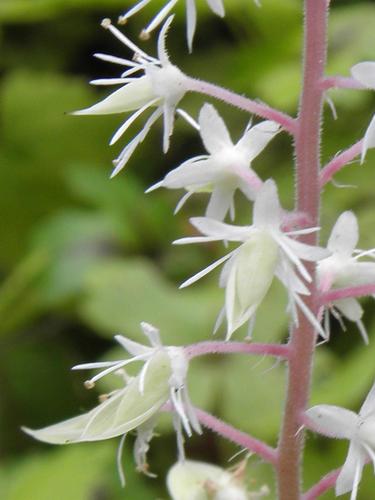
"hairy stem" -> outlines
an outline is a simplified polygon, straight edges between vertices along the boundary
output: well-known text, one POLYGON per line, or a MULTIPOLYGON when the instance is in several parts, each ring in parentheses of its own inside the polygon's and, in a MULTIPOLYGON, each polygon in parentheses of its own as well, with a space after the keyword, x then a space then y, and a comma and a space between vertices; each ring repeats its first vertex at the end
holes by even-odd
MULTIPOLYGON (((313 226, 317 226, 319 221, 320 188, 319 184, 321 125, 323 93, 321 82, 323 78, 326 57, 328 5, 327 0, 305 0, 304 63, 303 86, 301 97, 297 131, 295 139, 296 167, 296 210, 306 213, 311 219, 313 226)), ((279 500, 301 500, 301 468, 304 438, 304 433, 300 428, 299 416, 305 410, 309 397, 312 363, 316 340, 316 332, 306 318, 300 314, 299 326, 291 331, 287 394, 284 417, 279 442, 279 459, 277 467, 279 500)), ((317 301, 315 283, 310 286, 310 296, 304 301, 313 313, 317 314, 317 301)), ((313 245, 317 244, 317 235, 312 233, 303 237, 302 241, 313 245)), ((309 271, 314 277, 314 266, 309 264, 309 271)))
POLYGON ((227 354, 234 353, 258 355, 272 356, 277 358, 284 359, 288 358, 289 348, 287 345, 238 342, 227 342, 221 341, 212 342, 206 341, 184 347, 185 351, 189 359, 204 355, 213 354, 227 354))
POLYGON ((303 500, 314 500, 324 493, 328 491, 329 489, 333 488, 336 482, 338 476, 342 468, 340 468, 330 472, 326 475, 317 483, 309 490, 303 495, 303 500))
POLYGON ((288 132, 292 135, 294 135, 296 128, 296 120, 286 114, 264 104, 250 99, 214 84, 200 80, 188 77, 186 81, 187 89, 188 91, 195 92, 210 96, 223 101, 233 106, 266 119, 274 121, 279 124, 288 132))
POLYGON ((362 139, 344 151, 339 154, 334 158, 321 170, 319 178, 319 182, 321 188, 332 179, 333 175, 352 162, 356 157, 361 155, 363 147, 363 139, 362 139))
POLYGON ((277 462, 277 451, 263 442, 235 428, 204 411, 199 409, 195 409, 195 412, 201 424, 211 430, 217 433, 221 436, 260 456, 264 460, 269 463, 274 464, 277 462))
POLYGON ((371 295, 375 294, 375 283, 369 284, 367 284, 350 287, 335 289, 329 291, 321 294, 319 297, 319 301, 320 305, 328 304, 337 300, 355 297, 359 297, 371 295))

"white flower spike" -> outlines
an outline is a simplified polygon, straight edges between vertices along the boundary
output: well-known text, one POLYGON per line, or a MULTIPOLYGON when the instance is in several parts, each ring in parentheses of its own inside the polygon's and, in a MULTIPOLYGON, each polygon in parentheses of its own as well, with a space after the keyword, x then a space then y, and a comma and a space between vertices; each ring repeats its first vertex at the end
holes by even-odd
MULTIPOLYGON (((366 62, 362 62, 357 64, 351 68, 352 76, 366 87, 375 90, 375 61, 368 61, 366 62)), ((374 115, 369 125, 365 134, 364 139, 362 151, 361 162, 363 162, 368 149, 375 147, 375 115, 374 115)))
MULTIPOLYGON (((73 367, 74 370, 101 369, 101 372, 85 382, 86 388, 92 388, 97 380, 111 373, 119 372, 124 366, 137 361, 144 362, 144 366, 137 376, 128 380, 124 388, 115 390, 104 398, 100 404, 89 412, 62 422, 39 430, 22 429, 37 440, 53 444, 64 444, 102 440, 125 435, 138 427, 138 434, 134 452, 138 468, 147 471, 145 457, 151 437, 155 416, 166 402, 170 400, 176 416, 175 420, 180 422, 186 433, 190 436, 193 428, 196 432, 201 433, 201 429, 187 394, 186 381, 188 366, 188 360, 182 347, 169 346, 165 347, 161 344, 158 330, 148 323, 142 323, 141 326, 144 333, 149 339, 151 346, 146 346, 119 335, 115 337, 117 341, 132 357, 124 360, 84 364, 73 367)), ((183 439, 179 434, 178 443, 183 439)), ((121 439, 120 450, 124 443, 121 439)), ((120 478, 122 473, 120 468, 120 478)))
POLYGON ((268 496, 269 490, 265 485, 257 492, 249 492, 246 487, 243 480, 243 468, 241 464, 231 472, 211 464, 197 461, 185 460, 187 461, 177 463, 169 470, 167 478, 167 487, 172 500, 255 500, 268 496))
POLYGON ((151 127, 159 117, 163 115, 164 126, 163 147, 164 153, 168 150, 170 137, 173 131, 174 123, 174 115, 176 107, 186 92, 184 74, 175 66, 170 63, 165 44, 166 35, 173 18, 169 17, 161 30, 158 41, 158 59, 149 56, 140 49, 106 19, 101 24, 108 29, 122 42, 135 53, 135 60, 131 61, 124 59, 103 54, 94 54, 100 59, 124 66, 129 68, 119 78, 94 80, 91 84, 104 85, 122 85, 120 88, 98 103, 88 108, 74 112, 75 115, 96 115, 135 112, 124 122, 111 139, 110 145, 116 143, 134 121, 149 108, 156 108, 149 117, 141 130, 122 151, 114 162, 115 168, 112 174, 113 178, 125 165, 136 148, 145 138, 151 127), (133 76, 140 72, 144 72, 143 76, 133 76))
POLYGON ((252 160, 258 156, 280 129, 279 125, 271 121, 264 121, 252 127, 248 127, 240 140, 234 145, 231 139, 227 127, 215 108, 210 104, 205 104, 200 111, 199 119, 200 135, 209 154, 191 158, 167 174, 163 180, 151 187, 148 191, 161 187, 172 189, 186 188, 187 193, 178 205, 176 211, 180 209, 186 198, 195 192, 209 191, 211 196, 205 216, 219 220, 223 220, 229 210, 234 216, 233 201, 234 193, 238 188, 249 200, 254 201, 257 191, 262 187, 262 182, 250 166, 252 160))
MULTIPOLYGON (((290 307, 294 323, 298 322, 296 303, 322 336, 325 336, 324 330, 300 298, 299 294, 309 294, 308 290, 301 278, 308 282, 312 279, 301 260, 317 261, 329 255, 329 250, 304 244, 295 240, 293 236, 315 232, 317 227, 284 233, 281 229, 282 215, 276 184, 270 178, 263 185, 259 191, 255 200, 253 214, 253 225, 240 227, 227 224, 213 219, 201 217, 191 219, 192 224, 205 236, 185 238, 175 241, 179 244, 218 241, 227 241, 242 242, 239 247, 206 268, 182 284, 181 288, 190 285, 227 260, 220 277, 220 286, 225 288, 225 314, 227 321, 227 340, 231 337, 232 333, 247 321, 251 319, 268 291, 275 274, 281 280, 289 294, 290 307)), ((224 315, 219 314, 219 323, 224 315)))
MULTIPOLYGON (((197 16, 195 0, 185 0, 186 6, 187 32, 187 36, 189 51, 192 51, 193 40, 196 28, 196 20, 197 16)), ((142 36, 148 37, 152 31, 158 27, 173 9, 179 0, 169 0, 159 12, 142 32, 142 36)), ((138 12, 151 2, 151 0, 141 0, 118 19, 120 24, 125 24, 129 18, 138 12)), ((207 4, 214 13, 223 18, 225 14, 223 0, 206 0, 207 4)))
POLYGON ((313 407, 306 412, 307 417, 311 423, 310 428, 319 433, 332 438, 344 439, 348 439, 350 443, 348 454, 345 462, 337 479, 336 486, 336 496, 342 495, 351 491, 351 500, 356 500, 359 483, 361 479, 363 467, 368 461, 372 461, 375 469, 375 383, 369 393, 358 414, 346 409, 340 407, 329 405, 318 405, 313 407))
MULTIPOLYGON (((333 228, 328 242, 327 247, 332 254, 318 263, 317 273, 318 279, 318 288, 323 293, 336 288, 349 287, 375 283, 375 263, 358 261, 361 257, 368 255, 375 255, 375 249, 367 251, 360 251, 355 249, 359 239, 358 228, 358 223, 354 214, 350 210, 341 214, 333 228)), ((368 343, 368 336, 365 328, 362 322, 363 310, 357 299, 353 298, 346 298, 335 301, 332 305, 331 309, 334 315, 340 319, 341 315, 353 322, 355 322, 366 344, 368 343)), ((326 330, 329 338, 329 310, 327 307, 326 314, 326 330)))

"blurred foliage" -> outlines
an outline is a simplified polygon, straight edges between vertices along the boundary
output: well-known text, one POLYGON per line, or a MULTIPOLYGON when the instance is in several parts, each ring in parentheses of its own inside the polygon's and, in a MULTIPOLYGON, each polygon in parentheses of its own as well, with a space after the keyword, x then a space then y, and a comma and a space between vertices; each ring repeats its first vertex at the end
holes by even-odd
MULTIPOLYGON (((33 442, 20 431, 20 425, 39 427, 70 416, 95 404, 97 396, 82 389, 83 376, 69 371, 71 364, 119 355, 111 336, 119 332, 139 340, 139 321, 146 320, 159 326, 165 343, 182 344, 208 339, 224 296, 216 286, 217 273, 188 290, 178 290, 178 283, 223 254, 219 245, 170 247, 170 241, 192 232, 186 217, 201 213, 205 197, 192 199, 180 215, 172 216, 179 192, 156 192, 144 196, 143 191, 175 165, 203 149, 194 132, 178 120, 171 150, 164 158, 160 150, 161 129, 157 127, 120 175, 109 181, 111 160, 117 153, 105 144, 121 117, 80 118, 65 114, 97 100, 104 92, 90 89, 86 81, 94 76, 115 75, 116 68, 90 57, 95 50, 122 55, 125 48, 97 27, 103 16, 115 18, 133 3, 127 0, 0 0, 1 85, 0 190, 1 227, 0 270, 3 278, 0 290, 0 496, 2 500, 101 500, 166 498, 164 471, 175 461, 176 451, 169 419, 162 417, 163 436, 153 441, 149 461, 160 477, 154 481, 134 472, 130 448, 125 451, 124 461, 128 483, 125 490, 120 489, 115 464, 115 442, 53 448, 33 442)), ((184 10, 182 1, 168 41, 171 56, 186 72, 258 98, 295 114, 300 86, 301 0, 263 0, 261 10, 248 0, 226 0, 228 16, 222 20, 210 14, 205 1, 201 1, 194 55, 187 55, 184 37, 184 10)), ((218 356, 193 361, 189 376, 192 401, 243 429, 274 443, 281 418, 285 370, 266 359, 235 356, 225 358, 218 356)), ((366 302, 366 320, 372 341, 366 350, 352 325, 344 333, 333 320, 332 342, 317 349, 312 402, 329 403, 357 409, 375 377, 375 331, 373 304, 366 302)), ((371 1, 333 1, 330 29, 329 72, 347 74, 352 63, 373 58, 375 6, 371 1)), ((355 209, 361 223, 361 247, 374 247, 374 153, 370 152, 363 167, 356 162, 336 176, 335 181, 346 188, 331 184, 326 187, 323 199, 323 241, 342 209, 355 209)), ((325 161, 363 135, 375 105, 372 93, 338 90, 330 92, 340 118, 335 121, 327 105, 322 155, 325 161)), ((289 138, 281 134, 254 165, 263 178, 276 177, 285 207, 292 207, 291 145, 289 138)), ((276 283, 259 311, 254 338, 263 341, 286 339, 285 295, 276 283)), ((347 445, 310 436, 307 443, 305 481, 308 486, 328 470, 343 463, 347 445)), ((206 432, 204 437, 186 442, 189 456, 223 464, 237 449, 206 432)), ((133 40, 163 1, 155 0, 127 25, 126 31, 133 40)), ((240 136, 249 116, 215 103, 228 122, 234 138, 240 136)), ((270 468, 252 458, 248 473, 257 485, 274 483, 270 468)), ((358 499, 373 498, 374 480, 367 472, 358 499)), ((183 104, 195 117, 203 100, 189 95, 183 104)), ((249 221, 248 207, 239 199, 242 223, 249 221)), ((146 43, 146 51, 154 51, 154 38, 146 43)))

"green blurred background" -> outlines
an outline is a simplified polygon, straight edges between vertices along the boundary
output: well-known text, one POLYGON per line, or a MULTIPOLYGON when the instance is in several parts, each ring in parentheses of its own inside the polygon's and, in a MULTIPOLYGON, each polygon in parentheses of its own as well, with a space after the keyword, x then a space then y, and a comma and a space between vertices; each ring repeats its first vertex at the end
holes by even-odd
MULTIPOLYGON (((124 458, 128 486, 121 490, 115 466, 116 441, 57 447, 36 443, 20 431, 20 425, 38 428, 90 409, 106 386, 98 384, 98 392, 83 389, 84 374, 69 371, 74 364, 121 356, 112 336, 118 332, 143 342, 138 322, 145 320, 159 326, 164 342, 177 345, 208 339, 224 296, 217 286, 218 273, 181 292, 176 285, 224 253, 220 245, 170 247, 171 240, 193 233, 187 217, 203 213, 206 195, 194 197, 177 217, 172 212, 181 193, 160 191, 145 195, 144 190, 188 157, 205 152, 196 133, 179 119, 168 155, 161 154, 161 125, 157 125, 122 173, 110 181, 111 161, 120 151, 107 145, 110 135, 121 122, 121 117, 74 117, 65 113, 91 105, 107 93, 86 84, 92 78, 117 76, 118 68, 92 58, 94 51, 123 56, 130 55, 122 45, 98 25, 103 17, 115 19, 133 3, 129 0, 0 0, 1 45, 0 116, 0 207, 1 217, 0 276, 0 500, 68 500, 168 499, 164 484, 165 471, 176 460, 176 446, 169 419, 163 418, 160 425, 161 436, 153 440, 148 461, 159 479, 148 479, 134 472, 130 436, 124 458)), ((226 0, 227 16, 224 21, 212 15, 204 1, 199 1, 199 15, 194 55, 187 55, 182 1, 167 41, 172 59, 188 74, 213 81, 295 114, 300 82, 301 0, 263 0, 263 9, 256 8, 250 0, 226 0)), ((266 359, 236 356, 199 359, 192 363, 188 380, 193 402, 275 445, 284 391, 284 370, 266 359)), ((370 299, 364 302, 371 343, 366 349, 352 324, 344 333, 332 319, 332 341, 317 350, 312 403, 330 403, 357 409, 375 377, 374 307, 370 299)), ((351 64, 375 57, 375 3, 337 0, 333 2, 330 30, 329 73, 348 75, 351 64)), ((352 208, 359 216, 361 232, 360 248, 374 247, 375 155, 370 151, 363 167, 356 162, 336 176, 337 185, 327 185, 323 198, 323 241, 341 211, 352 208)), ((329 94, 337 106, 338 121, 326 105, 323 154, 324 162, 362 136, 375 108, 375 98, 371 92, 333 91, 329 94)), ((290 138, 281 133, 253 165, 262 178, 276 177, 285 207, 293 206, 293 182, 290 138)), ((309 486, 331 468, 342 465, 348 444, 321 439, 308 435, 304 483, 309 486)), ((285 297, 280 287, 275 283, 258 315, 254 339, 261 341, 280 341, 286 338, 285 297)), ((186 443, 187 456, 228 466, 227 460, 238 449, 207 431, 202 439, 194 437, 186 443)), ((248 465, 249 485, 255 489, 266 483, 273 489, 273 474, 269 467, 253 456, 248 465)), ((246 114, 215 103, 237 140, 247 123, 246 114)), ((163 1, 156 0, 126 25, 126 32, 133 40, 163 1)), ((358 499, 374 499, 375 481, 368 465, 358 499)), ((203 99, 187 95, 182 106, 196 117, 203 99)), ((248 205, 239 197, 239 223, 250 222, 248 205)), ((154 37, 143 46, 154 55, 154 37)), ((134 135, 138 125, 134 125, 119 146, 134 135)))

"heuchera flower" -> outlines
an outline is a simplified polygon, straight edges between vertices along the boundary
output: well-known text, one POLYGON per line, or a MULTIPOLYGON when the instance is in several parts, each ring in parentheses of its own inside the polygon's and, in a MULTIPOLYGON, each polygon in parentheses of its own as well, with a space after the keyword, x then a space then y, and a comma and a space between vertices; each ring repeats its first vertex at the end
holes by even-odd
POLYGON ((170 16, 163 27, 158 38, 158 59, 149 56, 134 44, 113 25, 109 19, 105 19, 101 25, 110 30, 115 36, 135 53, 135 60, 131 61, 124 59, 103 54, 94 54, 97 58, 129 68, 119 78, 94 80, 90 83, 101 85, 122 85, 120 88, 98 103, 88 108, 74 112, 75 115, 96 115, 125 113, 135 111, 119 128, 110 141, 111 146, 117 141, 140 115, 150 108, 156 107, 141 130, 122 151, 114 162, 115 168, 112 177, 118 173, 125 165, 136 148, 145 138, 151 127, 158 118, 163 115, 164 126, 163 147, 164 153, 168 150, 170 137, 173 131, 175 108, 186 92, 184 74, 175 66, 170 63, 165 44, 167 31, 172 21, 170 16), (139 72, 144 72, 143 76, 132 76, 139 72))
MULTIPOLYGON (((192 45, 196 27, 196 20, 197 16, 196 9, 195 0, 185 0, 186 6, 187 28, 187 37, 189 50, 192 51, 192 45)), ((142 35, 146 37, 156 28, 159 26, 172 10, 178 2, 180 0, 169 0, 159 12, 152 20, 146 28, 142 31, 142 35)), ((140 0, 140 1, 119 18, 119 23, 126 23, 129 18, 138 12, 144 7, 152 1, 150 0, 140 0)), ((221 17, 224 17, 224 9, 223 0, 206 0, 207 4, 214 13, 221 17)))
POLYGON ((191 223, 205 236, 184 238, 176 241, 177 244, 217 241, 233 241, 242 243, 239 247, 218 260, 182 284, 181 288, 190 285, 227 260, 220 277, 220 286, 225 288, 225 306, 218 318, 219 325, 225 314, 227 321, 227 340, 233 332, 253 316, 266 294, 276 274, 289 292, 289 306, 294 322, 298 322, 296 303, 320 333, 325 336, 324 330, 300 298, 298 294, 310 294, 301 277, 309 283, 312 279, 301 260, 313 261, 320 260, 329 254, 328 250, 304 244, 291 237, 317 231, 317 227, 284 233, 281 229, 282 215, 276 184, 270 179, 263 184, 256 197, 253 210, 253 224, 249 226, 234 226, 213 219, 201 217, 191 219, 191 223))
MULTIPOLYGON (((200 434, 201 430, 187 392, 186 383, 188 360, 182 347, 169 346, 165 347, 161 344, 158 330, 147 323, 141 323, 142 329, 152 345, 146 346, 119 335, 114 338, 133 357, 123 360, 76 365, 73 369, 101 369, 101 372, 85 382, 86 388, 92 388, 97 380, 111 373, 117 372, 127 365, 137 361, 144 361, 144 366, 137 376, 128 380, 124 388, 115 390, 104 397, 99 405, 90 411, 78 416, 39 430, 22 429, 38 440, 53 444, 64 444, 102 440, 125 435, 130 431, 138 428, 138 436, 135 442, 135 457, 138 468, 147 471, 145 457, 152 434, 155 416, 166 402, 170 400, 174 413, 179 449, 181 454, 183 441, 181 426, 190 437, 193 429, 200 434)), ((122 450, 123 438, 119 446, 122 450)))
POLYGON ((167 174, 164 180, 151 187, 148 191, 161 187, 173 189, 183 188, 187 190, 187 195, 183 197, 176 210, 177 211, 191 194, 204 191, 211 192, 210 200, 205 216, 223 221, 229 209, 234 216, 234 208, 233 199, 235 191, 239 188, 249 200, 253 201, 262 183, 258 176, 250 167, 250 163, 261 152, 280 129, 279 125, 272 121, 264 121, 252 127, 248 127, 240 140, 234 145, 231 139, 229 132, 224 122, 212 105, 206 103, 200 111, 199 120, 200 135, 209 154, 195 157, 188 160, 167 174))
MULTIPOLYGON (((332 289, 339 288, 356 286, 375 283, 375 262, 360 262, 359 259, 367 255, 375 254, 375 249, 367 251, 362 251, 355 249, 359 239, 358 228, 358 223, 354 214, 350 210, 341 214, 333 228, 328 241, 327 247, 331 255, 319 262, 317 267, 318 285, 319 290, 324 293, 332 289)), ((361 319, 363 315, 363 310, 357 299, 353 297, 350 297, 334 301, 331 309, 334 315, 339 319, 341 315, 356 323, 361 334, 365 342, 368 343, 368 336, 361 319)), ((326 328, 327 334, 329 337, 329 327, 328 308, 326 311, 326 328)))
MULTIPOLYGON (((375 62, 370 62, 362 62, 355 65, 351 69, 352 76, 366 87, 375 90, 375 62)), ((375 147, 375 114, 369 125, 365 134, 363 144, 361 161, 363 162, 365 156, 368 149, 375 147)))
POLYGON ((257 492, 249 492, 244 483, 244 469, 241 465, 232 471, 228 471, 212 464, 195 461, 187 460, 182 463, 177 463, 168 471, 167 482, 168 491, 171 496, 172 500, 255 500, 263 497, 269 495, 269 490, 265 485, 257 492))
POLYGON ((346 409, 340 407, 329 405, 318 405, 313 407, 306 412, 307 417, 310 422, 308 424, 311 429, 319 433, 332 438, 344 439, 348 439, 350 443, 348 454, 345 462, 337 479, 336 486, 336 496, 352 491, 351 500, 355 500, 357 495, 358 487, 361 478, 363 466, 369 461, 372 461, 375 468, 375 384, 374 384, 360 410, 358 414, 346 409))

